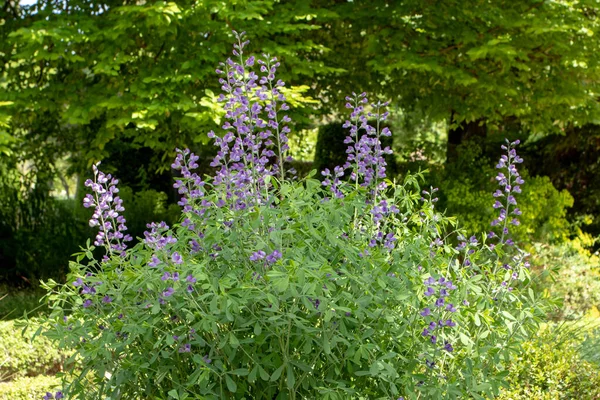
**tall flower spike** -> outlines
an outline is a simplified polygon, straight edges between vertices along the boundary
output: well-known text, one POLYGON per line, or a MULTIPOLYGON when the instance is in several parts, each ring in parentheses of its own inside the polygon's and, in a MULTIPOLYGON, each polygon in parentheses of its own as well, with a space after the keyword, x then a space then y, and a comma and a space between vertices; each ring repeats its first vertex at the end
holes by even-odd
POLYGON ((286 115, 280 116, 280 112, 289 110, 281 90, 285 83, 275 78, 276 71, 280 64, 277 59, 264 54, 263 59, 257 60, 253 57, 245 58, 244 49, 249 42, 243 40, 244 34, 234 33, 238 41, 233 50, 234 59, 228 59, 226 63, 221 63, 216 72, 220 75, 219 81, 224 94, 219 95, 219 101, 224 103, 225 121, 222 127, 226 132, 222 137, 216 136, 212 131, 209 135, 220 149, 210 165, 218 169, 213 183, 220 188, 223 193, 224 200, 231 200, 234 209, 242 209, 253 203, 260 203, 264 201, 265 189, 268 185, 265 176, 278 175, 283 180, 285 176, 284 168, 285 154, 289 148, 287 134, 290 130, 287 124, 292 120, 286 115), (250 69, 257 63, 264 76, 260 77, 250 69), (275 158, 275 164, 270 163, 275 158))
POLYGON ((97 168, 100 163, 93 165, 94 180, 89 179, 84 182, 85 186, 91 188, 93 194, 87 194, 83 200, 84 207, 89 208, 94 208, 94 213, 88 223, 92 227, 99 226, 99 231, 94 242, 94 246, 105 246, 108 254, 115 253, 124 256, 126 248, 126 242, 131 241, 132 237, 124 233, 127 229, 126 224, 126 220, 121 213, 125 210, 120 197, 115 195, 120 191, 117 187, 118 180, 113 178, 110 174, 105 174, 97 168))
MULTIPOLYGON (((521 211, 516 207, 517 203, 514 193, 521 193, 520 185, 525 182, 520 175, 517 169, 516 165, 522 163, 523 159, 517 155, 516 148, 521 142, 518 140, 511 142, 506 139, 506 144, 500 147, 507 153, 502 155, 496 167, 497 169, 501 170, 496 176, 500 189, 496 190, 493 195, 497 199, 493 205, 494 208, 499 210, 499 216, 492 221, 491 225, 501 227, 501 233, 499 236, 500 244, 504 243, 510 245, 514 243, 511 239, 506 239, 510 232, 509 227, 509 223, 515 226, 520 224, 517 216, 521 215, 521 211)), ((488 237, 494 237, 496 236, 492 231, 488 237)))

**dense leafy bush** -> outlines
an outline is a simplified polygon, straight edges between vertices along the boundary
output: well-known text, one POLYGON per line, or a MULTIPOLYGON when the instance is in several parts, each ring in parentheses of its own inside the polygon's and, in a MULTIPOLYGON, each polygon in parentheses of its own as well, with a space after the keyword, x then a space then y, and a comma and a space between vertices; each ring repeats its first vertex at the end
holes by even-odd
POLYGON ((0 399, 15 400, 21 400, 42 399, 51 389, 53 394, 54 395, 60 386, 60 378, 53 376, 48 376, 41 375, 33 377, 22 377, 10 382, 0 382, 0 399))
MULTIPOLYGON (((600 398, 600 365, 585 361, 580 354, 584 328, 579 325, 551 327, 543 331, 532 340, 523 345, 522 351, 510 366, 510 373, 507 378, 512 388, 503 390, 499 399, 506 400, 538 400, 581 399, 592 400, 600 398)), ((597 343, 593 351, 600 354, 600 347, 597 343)))
MULTIPOLYGON (((483 232, 488 229, 492 211, 489 206, 495 199, 493 193, 495 182, 489 178, 493 173, 493 163, 482 155, 482 146, 471 141, 459 146, 460 157, 453 163, 448 166, 439 185, 442 192, 443 205, 449 214, 457 216, 465 228, 472 232, 483 232)), ((511 230, 516 241, 523 241, 564 242, 570 234, 570 225, 566 217, 567 209, 573 206, 573 197, 565 190, 559 191, 555 189, 548 177, 528 177, 526 171, 523 175, 527 178, 527 185, 523 187, 520 196, 519 208, 523 211, 523 216, 520 220, 521 224, 511 230)))
POLYGON ((67 261, 70 255, 77 250, 80 243, 86 238, 85 220, 78 221, 73 216, 75 202, 56 200, 49 195, 49 187, 52 175, 47 160, 22 160, 16 153, 11 156, 0 158, 0 280, 23 284, 24 278, 34 283, 35 279, 54 277, 64 279, 67 271, 67 261))
POLYGON ((34 340, 26 335, 20 335, 22 329, 15 325, 15 321, 0 321, 0 353, 2 356, 0 363, 0 381, 12 380, 20 377, 31 376, 48 373, 55 373, 61 370, 63 362, 66 357, 54 346, 48 338, 41 336, 36 336, 34 340))
POLYGON ((511 240, 509 226, 517 226, 519 213, 514 195, 523 181, 515 166, 522 161, 514 148, 519 142, 506 143, 498 177, 503 201, 494 220, 495 233, 467 238, 458 234, 459 247, 453 248, 442 234, 451 230, 453 221, 434 210, 436 188, 421 191, 418 176, 408 176, 399 184, 385 178, 386 164, 380 138, 392 134, 367 123, 374 119, 379 127, 387 118, 382 102, 369 105, 365 93, 347 97, 352 118, 344 124, 349 130, 347 163, 322 172, 323 183, 315 179, 293 180, 286 168, 288 108, 274 75, 279 63, 269 56, 244 58, 241 37, 231 58, 217 70, 225 95, 220 96, 226 111, 223 137, 210 133, 220 151, 211 164, 218 170, 214 178, 197 176, 198 157, 187 150, 179 151, 172 167, 181 173, 174 186, 180 191, 183 216, 171 229, 165 222, 149 224, 144 241, 127 250, 128 236, 116 179, 94 167, 94 179, 85 183, 92 191, 83 204, 95 211, 89 224, 100 228, 94 242, 76 257, 67 285, 47 284, 52 313, 44 333, 62 348, 73 349, 87 375, 68 374, 63 391, 72 398, 279 399, 312 398, 335 399, 424 398, 480 398, 498 393, 508 372, 505 367, 518 346, 536 328, 543 304, 529 288, 528 256, 511 240), (93 248, 105 248, 107 255, 100 261, 93 258, 93 248), (261 77, 250 70, 255 63, 259 65, 261 77))
POLYGON ((596 255, 592 255, 575 240, 567 242, 561 245, 549 246, 551 245, 536 244, 533 252, 534 256, 532 263, 536 271, 540 273, 541 279, 538 283, 540 290, 548 290, 551 296, 558 298, 562 304, 554 318, 580 318, 594 307, 600 310, 600 258, 596 255))

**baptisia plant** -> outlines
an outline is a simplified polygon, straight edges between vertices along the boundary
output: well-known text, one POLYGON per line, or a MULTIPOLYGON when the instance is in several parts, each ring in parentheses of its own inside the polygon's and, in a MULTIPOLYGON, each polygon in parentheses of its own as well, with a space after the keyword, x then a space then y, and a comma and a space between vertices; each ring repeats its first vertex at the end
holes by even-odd
POLYGON ((382 147, 380 138, 387 135, 385 103, 370 104, 365 93, 348 96, 348 163, 322 172, 324 180, 296 180, 286 166, 290 119, 282 82, 275 77, 279 62, 268 54, 258 58, 246 55, 247 41, 238 34, 232 57, 216 70, 224 93, 219 98, 226 112, 221 134, 210 132, 219 150, 211 165, 218 170, 213 178, 196 174, 198 156, 187 150, 178 150, 172 168, 180 174, 174 185, 181 195, 182 217, 173 228, 162 222, 150 223, 142 241, 129 250, 125 248, 126 237, 121 203, 115 195, 117 182, 94 167, 95 180, 89 185, 95 193, 84 201, 95 210, 91 223, 101 229, 95 243, 76 256, 67 285, 47 284, 52 315, 44 333, 62 347, 76 350, 72 361, 79 367, 65 374, 61 397, 88 399, 224 399, 325 399, 480 398, 497 394, 506 374, 506 364, 537 321, 539 302, 528 288, 529 276, 524 255, 509 238, 509 223, 516 224, 515 196, 520 178, 514 165, 520 161, 511 142, 500 164, 506 175, 499 175, 499 216, 494 225, 502 229, 496 234, 461 239, 457 249, 450 245, 454 222, 434 209, 436 188, 421 192, 419 174, 406 176, 401 183, 388 180, 384 155, 391 151, 382 147), (105 245, 106 257, 98 261, 92 257, 93 248, 105 245))

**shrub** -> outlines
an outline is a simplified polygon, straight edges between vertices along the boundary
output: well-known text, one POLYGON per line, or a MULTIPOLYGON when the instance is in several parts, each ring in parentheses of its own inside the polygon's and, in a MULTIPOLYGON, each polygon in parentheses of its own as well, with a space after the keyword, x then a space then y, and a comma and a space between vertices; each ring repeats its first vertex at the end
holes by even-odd
MULTIPOLYGON (((492 192, 495 182, 489 178, 493 170, 492 163, 482 156, 482 149, 480 145, 473 142, 467 142, 459 147, 460 158, 444 172, 445 178, 440 181, 440 185, 443 195, 443 203, 449 214, 457 216, 461 223, 470 232, 482 232, 487 230, 492 212, 488 205, 494 202, 495 198, 492 192)), ((573 197, 565 190, 559 191, 555 189, 548 177, 528 177, 525 170, 524 176, 527 180, 527 185, 523 187, 520 196, 519 206, 523 213, 519 226, 513 228, 512 233, 516 241, 523 242, 533 241, 561 243, 567 240, 570 234, 570 225, 567 219, 567 209, 573 206, 573 197)))
POLYGON ((41 376, 29 377, 22 377, 10 382, 0 382, 0 399, 21 400, 42 399, 48 392, 48 390, 52 390, 52 393, 55 394, 57 389, 60 385, 60 378, 53 376, 49 376, 39 375, 41 376))
POLYGON ((0 381, 5 381, 27 376, 35 376, 40 374, 55 373, 61 370, 63 362, 66 357, 57 349, 49 339, 43 336, 38 336, 33 339, 20 334, 22 329, 17 326, 15 321, 0 321, 0 352, 3 356, 0 363, 0 381))
POLYGON ((165 223, 150 223, 143 242, 128 250, 123 201, 118 196, 117 180, 94 167, 94 179, 85 183, 93 191, 83 202, 95 211, 89 224, 100 228, 93 244, 76 256, 67 285, 47 282, 52 313, 44 333, 62 348, 74 349, 86 375, 73 374, 65 380, 64 393, 74 398, 234 398, 275 399, 320 398, 327 399, 480 397, 497 393, 507 372, 504 365, 537 324, 543 305, 530 289, 527 256, 510 239, 508 223, 518 224, 514 182, 523 182, 515 167, 521 160, 514 149, 518 142, 507 143, 498 180, 505 195, 494 221, 500 230, 481 237, 460 235, 457 249, 447 244, 443 235, 454 223, 434 209, 436 188, 421 192, 418 176, 407 176, 401 184, 385 178, 386 163, 380 137, 390 135, 389 130, 372 127, 367 120, 386 121, 385 104, 375 102, 367 112, 368 101, 364 93, 347 98, 352 117, 344 125, 349 128, 347 164, 323 171, 323 183, 311 178, 295 181, 285 169, 288 131, 285 98, 278 90, 285 84, 274 77, 279 62, 269 56, 244 58, 241 36, 234 50, 235 61, 230 59, 217 70, 225 94, 220 97, 226 110, 223 137, 210 133, 220 151, 212 162, 217 176, 203 178, 194 173, 198 157, 187 150, 180 150, 172 167, 182 174, 174 185, 181 195, 182 221, 171 228, 165 223), (93 247, 105 248, 107 254, 100 262, 93 258, 93 247), (262 76, 249 70, 257 62, 262 76))
MULTIPOLYGON (((583 360, 579 350, 582 343, 582 327, 577 325, 564 326, 560 325, 544 330, 532 340, 524 344, 521 354, 511 363, 510 372, 507 378, 511 386, 510 389, 503 390, 498 399, 519 400, 600 399, 600 365, 583 360)), ((595 351, 600 353, 600 347, 596 347, 595 351)))
POLYGON ((551 246, 551 245, 536 244, 534 248, 532 263, 537 271, 540 272, 539 290, 548 290, 551 296, 559 299, 561 303, 560 312, 552 317, 559 319, 575 319, 580 318, 590 311, 593 307, 600 308, 600 258, 596 255, 591 255, 586 249, 577 245, 577 241, 569 241, 563 244, 551 246))

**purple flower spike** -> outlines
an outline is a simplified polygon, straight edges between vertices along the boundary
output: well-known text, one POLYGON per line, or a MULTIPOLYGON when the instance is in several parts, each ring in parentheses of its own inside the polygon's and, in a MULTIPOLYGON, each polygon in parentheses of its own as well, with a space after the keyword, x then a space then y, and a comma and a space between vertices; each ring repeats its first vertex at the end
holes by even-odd
POLYGON ((108 253, 118 254, 124 257, 126 248, 126 242, 132 240, 132 236, 123 234, 127 230, 125 218, 120 214, 125 210, 122 199, 115 194, 120 191, 117 187, 118 181, 109 174, 105 174, 98 169, 99 162, 92 167, 94 174, 94 180, 89 179, 84 182, 85 186, 91 188, 93 195, 89 194, 84 198, 83 203, 84 207, 89 208, 94 208, 94 212, 89 222, 90 227, 99 227, 99 231, 94 242, 94 246, 105 246, 108 253))

